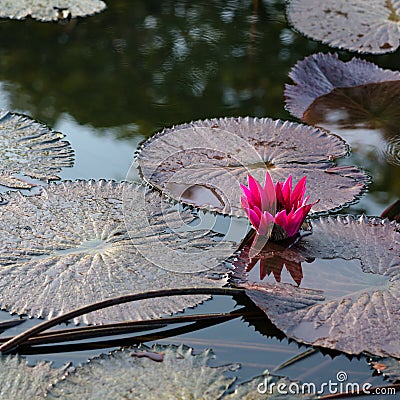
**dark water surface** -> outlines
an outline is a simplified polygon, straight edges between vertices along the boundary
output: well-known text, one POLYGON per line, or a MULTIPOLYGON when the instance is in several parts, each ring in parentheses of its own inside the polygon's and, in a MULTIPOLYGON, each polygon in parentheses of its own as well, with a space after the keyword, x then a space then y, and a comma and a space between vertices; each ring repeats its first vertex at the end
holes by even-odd
MULTIPOLYGON (((283 1, 210 1, 110 0, 106 11, 90 18, 75 20, 62 24, 4 20, 0 22, 0 106, 9 110, 22 112, 64 133, 75 151, 75 166, 61 172, 62 179, 95 178, 140 180, 134 168, 130 170, 134 155, 141 141, 164 127, 209 117, 236 116, 257 116, 296 120, 284 110, 283 87, 289 81, 287 74, 297 61, 317 51, 329 51, 328 47, 317 44, 290 30, 285 21, 283 1)), ((165 339, 166 343, 184 343, 194 347, 196 352, 212 347, 217 357, 216 363, 241 362, 239 377, 243 380, 270 370, 307 349, 283 338, 261 318, 249 321, 238 319, 199 331, 165 339)), ((347 213, 377 215, 400 195, 399 168, 379 156, 379 150, 374 147, 382 137, 369 126, 370 134, 364 130, 359 136, 352 128, 347 134, 340 132, 351 144, 351 135, 357 135, 355 153, 340 163, 347 164, 356 163, 378 179, 359 203, 343 211, 347 213), (371 149, 357 153, 359 147, 371 149)), ((375 385, 385 384, 381 377, 373 377, 365 357, 357 358, 317 352, 311 356, 278 372, 293 379, 319 383, 335 378, 338 371, 345 371, 352 382, 371 382, 375 385)), ((28 356, 33 363, 36 359, 54 360, 55 365, 62 365, 65 361, 84 362, 88 357, 100 354, 100 350, 28 356)), ((217 297, 189 313, 223 312, 232 310, 236 303, 228 298, 217 297)), ((386 68, 399 69, 400 59, 396 54, 366 58, 386 68)), ((19 327, 8 330, 6 334, 14 334, 37 322, 32 320, 19 327)), ((340 51, 342 60, 348 60, 353 55, 340 51)), ((10 319, 9 314, 1 312, 2 319, 10 319)))

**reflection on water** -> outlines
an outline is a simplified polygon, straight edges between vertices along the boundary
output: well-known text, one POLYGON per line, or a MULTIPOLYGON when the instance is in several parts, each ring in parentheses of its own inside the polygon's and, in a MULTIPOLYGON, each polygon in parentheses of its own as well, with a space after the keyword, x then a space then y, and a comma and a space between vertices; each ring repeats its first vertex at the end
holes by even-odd
POLYGON ((283 2, 277 1, 260 1, 255 15, 252 1, 238 1, 211 2, 204 0, 193 2, 189 1, 129 0, 114 0, 105 12, 83 20, 73 20, 66 24, 45 24, 29 20, 23 22, 23 29, 20 21, 2 21, 0 25, 0 80, 8 83, 10 103, 13 109, 26 110, 35 118, 46 121, 52 126, 61 113, 68 113, 80 124, 90 124, 95 127, 118 126, 136 122, 147 135, 165 126, 207 117, 245 115, 287 117, 283 104, 283 85, 287 79, 287 72, 296 61, 316 48, 325 49, 292 32, 285 25, 283 2))
POLYGON ((126 179, 133 180, 139 180, 137 171, 133 171, 130 167, 132 163, 135 149, 143 138, 138 134, 129 140, 115 140, 116 136, 125 137, 135 131, 135 126, 129 125, 110 128, 96 129, 89 125, 80 125, 69 115, 63 114, 56 122, 54 128, 59 131, 63 132, 70 143, 75 152, 75 160, 72 168, 64 168, 60 174, 61 178, 73 180, 78 179, 111 179, 119 181, 126 179), (128 176, 128 171, 136 173, 128 176))
POLYGON ((185 203, 192 204, 200 206, 209 205, 220 209, 224 209, 224 203, 220 197, 217 193, 213 188, 202 185, 193 185, 189 186, 184 184, 180 184, 172 182, 168 182, 166 185, 167 190, 171 192, 175 198, 185 203))
POLYGON ((400 134, 400 110, 399 106, 400 94, 400 81, 390 81, 386 82, 372 83, 353 87, 335 88, 331 92, 316 99, 304 114, 303 119, 310 124, 322 124, 327 123, 334 124, 341 129, 353 129, 357 128, 376 129, 382 130, 383 134, 388 137, 400 134))
POLYGON ((389 286, 389 280, 387 276, 363 272, 360 260, 356 259, 348 260, 340 258, 329 259, 329 255, 324 258, 316 258, 307 256, 307 249, 301 251, 296 245, 298 239, 294 238, 292 243, 286 241, 276 242, 269 241, 257 255, 253 256, 249 244, 244 247, 238 257, 233 262, 235 279, 243 280, 256 283, 286 283, 309 289, 322 290, 324 298, 328 300, 346 297, 358 297, 362 292, 379 290, 381 288, 389 286))
POLYGON ((398 136, 392 137, 387 139, 387 143, 385 151, 385 159, 388 163, 393 165, 396 166, 400 166, 400 135, 398 136))

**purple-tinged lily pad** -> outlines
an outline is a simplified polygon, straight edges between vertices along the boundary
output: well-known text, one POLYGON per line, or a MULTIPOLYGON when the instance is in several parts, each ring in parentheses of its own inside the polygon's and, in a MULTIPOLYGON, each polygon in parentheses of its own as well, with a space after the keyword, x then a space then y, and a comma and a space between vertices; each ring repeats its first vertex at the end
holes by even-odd
MULTIPOLYGON (((11 312, 32 316, 50 318, 84 305, 129 293, 136 293, 165 288, 183 288, 200 286, 221 287, 227 282, 223 275, 217 274, 210 279, 207 271, 234 253, 235 243, 221 240, 220 235, 211 230, 184 229, 196 218, 190 210, 179 211, 177 207, 162 203, 160 194, 132 184, 101 181, 78 181, 48 185, 38 196, 24 196, 17 192, 11 192, 4 195, 5 205, 0 206, 0 307, 11 312)), ((188 307, 193 307, 210 297, 199 295, 153 299, 121 305, 95 312, 79 318, 74 322, 101 323, 115 321, 152 318, 184 310, 188 307)))
POLYGON ((238 286, 245 287, 248 295, 267 315, 271 321, 289 337, 303 343, 329 348, 352 354, 359 354, 363 352, 380 356, 389 356, 400 357, 400 225, 386 220, 361 218, 355 219, 349 216, 335 218, 327 217, 312 221, 313 234, 304 236, 287 248, 283 247, 264 250, 264 263, 268 263, 268 253, 274 267, 278 259, 281 264, 303 267, 300 271, 286 283, 281 283, 280 270, 278 283, 265 279, 260 280, 250 276, 248 267, 255 268, 254 260, 250 260, 246 251, 234 261, 236 279, 234 283, 238 286))
MULTIPOLYGON (((310 106, 319 98, 336 90, 338 94, 343 93, 340 100, 347 111, 342 113, 344 117, 351 112, 353 118, 360 112, 367 113, 372 107, 367 104, 371 102, 377 103, 383 100, 390 105, 397 96, 399 89, 395 81, 400 81, 400 73, 396 71, 385 70, 370 62, 358 58, 354 58, 347 62, 340 61, 336 53, 332 54, 316 53, 297 63, 290 72, 289 77, 293 80, 294 85, 286 85, 285 90, 286 106, 289 112, 300 119, 304 119, 310 106), (346 92, 342 89, 362 87, 365 85, 365 95, 358 99, 345 99, 346 92), (368 86, 368 84, 377 84, 386 82, 386 86, 368 86), (387 85, 393 85, 390 92, 387 85), (377 91, 381 89, 383 93, 377 91)), ((377 106, 382 109, 387 108, 376 104, 373 111, 377 106)), ((336 108, 340 105, 338 101, 336 108)))
MULTIPOLYGON (((194 355, 192 348, 182 345, 155 345, 150 347, 142 345, 137 348, 125 348, 121 351, 115 351, 110 354, 94 358, 88 363, 78 367, 63 380, 57 382, 47 395, 49 399, 84 399, 94 398, 109 399, 113 398, 139 400, 155 399, 164 400, 175 399, 212 400, 218 399, 235 400, 255 400, 262 399, 281 400, 287 396, 279 393, 278 386, 281 391, 287 390, 292 382, 286 378, 267 374, 255 378, 247 382, 237 385, 233 393, 227 393, 233 386, 236 378, 231 375, 240 368, 240 364, 231 364, 213 367, 208 365, 215 357, 212 350, 208 349, 199 354, 194 355), (153 359, 154 354, 159 354, 161 358, 153 359), (229 378, 226 373, 230 374, 229 378)), ((294 395, 290 396, 295 399, 315 399, 314 395, 294 395)))
POLYGON ((395 198, 400 196, 398 183, 395 177, 399 175, 400 154, 400 73, 396 71, 384 70, 372 63, 354 58, 350 61, 346 62, 339 60, 337 54, 327 54, 317 53, 297 63, 289 75, 293 81, 293 85, 287 85, 285 91, 287 109, 294 115, 308 124, 328 130, 339 135, 347 141, 352 148, 356 163, 371 173, 374 177, 375 191, 385 190, 395 198))
POLYGON ((330 46, 362 53, 382 54, 395 51, 399 47, 400 33, 400 2, 396 0, 352 0, 289 0, 287 7, 287 16, 290 24, 297 30, 306 36, 330 46))
POLYGON ((79 17, 85 17, 99 12, 106 8, 106 4, 100 0, 11 0, 0 0, 0 18, 20 19, 24 19, 29 16, 37 20, 44 22, 61 20, 79 17))
POLYGON ((139 167, 145 180, 168 196, 176 200, 209 210, 237 216, 244 216, 244 212, 240 204, 240 184, 246 184, 248 172, 260 182, 264 182, 266 167, 275 181, 284 181, 291 173, 295 183, 306 174, 307 178, 307 192, 310 196, 310 202, 320 199, 319 203, 314 205, 312 211, 323 212, 339 208, 355 200, 361 193, 367 180, 366 175, 355 167, 336 167, 332 161, 347 154, 347 146, 341 139, 324 131, 299 124, 264 118, 224 118, 199 121, 181 125, 162 131, 145 142, 138 156, 139 167))
POLYGON ((32 184, 24 181, 24 176, 42 180, 55 180, 60 178, 57 175, 62 168, 72 166, 73 160, 73 152, 68 141, 61 140, 65 137, 63 134, 49 129, 44 125, 37 122, 25 116, 4 111, 0 111, 0 185, 15 188, 30 188, 32 184))

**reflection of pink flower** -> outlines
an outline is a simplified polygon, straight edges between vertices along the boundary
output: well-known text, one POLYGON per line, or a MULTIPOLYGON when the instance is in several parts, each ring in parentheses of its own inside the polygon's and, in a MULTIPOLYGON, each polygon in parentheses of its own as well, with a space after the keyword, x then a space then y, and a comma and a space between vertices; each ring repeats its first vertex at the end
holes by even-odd
POLYGON ((306 187, 306 177, 302 177, 292 191, 292 176, 290 175, 284 183, 278 182, 274 187, 270 174, 266 170, 265 184, 263 188, 249 173, 248 178, 248 187, 241 185, 243 195, 241 198, 241 204, 254 228, 259 236, 265 235, 271 230, 272 224, 279 225, 285 232, 287 237, 294 236, 299 230, 311 208, 316 203, 307 204, 309 197, 304 198, 306 187))

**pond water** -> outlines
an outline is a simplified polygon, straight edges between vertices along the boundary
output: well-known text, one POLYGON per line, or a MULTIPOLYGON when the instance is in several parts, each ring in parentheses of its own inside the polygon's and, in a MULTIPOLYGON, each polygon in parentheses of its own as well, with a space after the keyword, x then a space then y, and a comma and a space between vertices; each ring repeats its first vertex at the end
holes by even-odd
MULTIPOLYGON (((134 156, 142 141, 164 127, 199 119, 227 116, 256 116, 296 120, 284 109, 283 84, 289 83, 288 72, 300 60, 314 52, 331 50, 291 30, 285 20, 284 1, 274 0, 187 1, 133 0, 114 0, 108 2, 108 10, 97 15, 64 23, 40 23, 29 19, 23 22, 2 20, 0 24, 0 107, 24 113, 64 133, 75 152, 75 165, 60 172, 62 179, 108 179, 141 181, 135 165, 131 168, 134 156)), ((217 357, 214 365, 235 362, 240 362, 239 379, 244 380, 260 374, 267 369, 271 371, 288 360, 306 351, 307 347, 286 339, 252 307, 253 317, 239 318, 195 332, 190 332, 160 340, 165 343, 184 343, 195 348, 196 353, 211 346, 217 357)), ((382 142, 385 138, 378 125, 370 126, 339 126, 337 133, 354 145, 354 151, 348 158, 337 161, 344 165, 358 165, 375 178, 361 201, 340 212, 355 214, 379 215, 389 205, 400 197, 399 163, 382 156, 382 142)), ((372 373, 365 357, 350 357, 336 353, 318 351, 278 372, 291 378, 318 384, 334 378, 339 371, 345 371, 352 382, 370 382, 374 385, 386 384, 383 378, 372 373)), ((117 345, 110 345, 102 350, 94 349, 83 351, 60 349, 60 353, 29 355, 32 364, 38 359, 52 360, 57 367, 67 361, 84 362, 89 357, 114 349, 117 345)), ((217 297, 186 313, 230 312, 237 303, 229 297, 217 297)), ((400 58, 396 54, 362 57, 384 68, 400 69, 400 58)), ((395 159, 399 159, 398 127, 390 136, 389 148, 395 159)), ((305 265, 305 282, 312 286, 313 272, 317 267, 312 263, 305 265)), ((38 322, 31 319, 20 326, 8 330, 2 335, 12 335, 38 322)), ((398 100, 387 117, 399 122, 400 104, 398 100)), ((219 201, 212 193, 199 192, 204 201, 219 201)), ((331 260, 324 263, 325 279, 329 282, 328 271, 335 266, 331 260)), ((354 55, 340 50, 341 60, 348 60, 354 55)), ((325 116, 333 130, 337 128, 334 119, 325 116)), ((365 285, 386 283, 370 278, 365 285)), ((184 193, 189 198, 199 196, 195 191, 184 193)), ((290 282, 291 277, 284 271, 283 281, 290 282)), ((1 312, 2 320, 10 319, 9 313, 1 312)), ((244 223, 237 222, 241 233, 244 223)))

